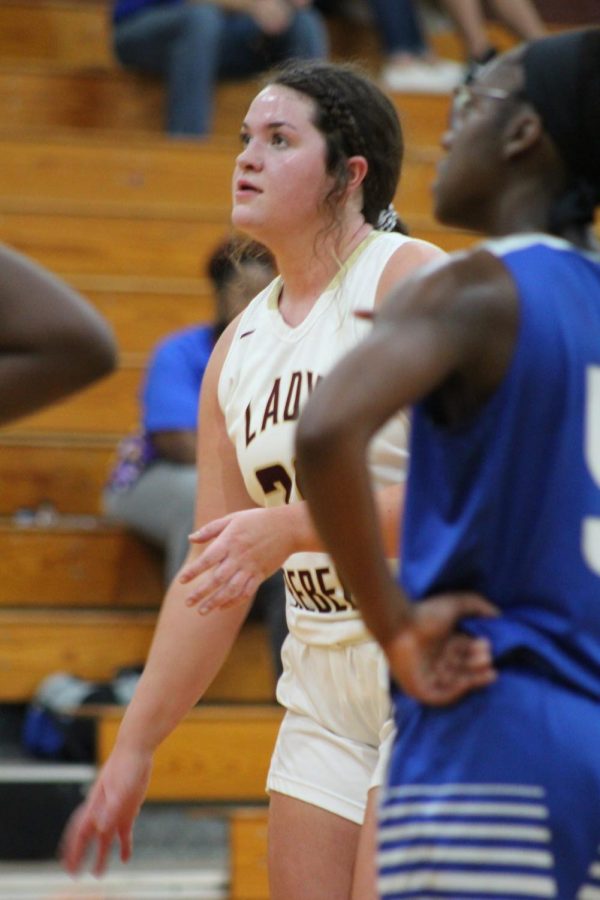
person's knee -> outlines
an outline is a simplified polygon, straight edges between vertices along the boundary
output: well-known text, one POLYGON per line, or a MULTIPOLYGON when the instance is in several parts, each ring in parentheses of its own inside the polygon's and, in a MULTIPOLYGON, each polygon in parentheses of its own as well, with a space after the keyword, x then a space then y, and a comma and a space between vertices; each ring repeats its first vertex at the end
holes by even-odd
POLYGON ((182 34, 188 42, 194 42, 201 46, 209 42, 213 43, 218 40, 225 23, 225 15, 219 7, 209 3, 191 3, 186 5, 182 19, 182 34))
POLYGON ((290 56, 304 59, 317 59, 326 58, 328 54, 328 45, 327 32, 321 16, 314 10, 306 9, 297 11, 291 24, 289 34, 290 56))

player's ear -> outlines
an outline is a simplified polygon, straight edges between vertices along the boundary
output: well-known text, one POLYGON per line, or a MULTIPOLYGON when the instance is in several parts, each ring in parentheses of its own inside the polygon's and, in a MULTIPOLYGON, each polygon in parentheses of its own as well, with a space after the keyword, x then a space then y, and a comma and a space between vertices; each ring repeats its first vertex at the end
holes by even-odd
POLYGON ((543 138, 544 130, 541 118, 531 106, 522 106, 506 123, 502 134, 503 156, 507 160, 525 153, 538 143, 543 138))
POLYGON ((348 189, 352 191, 357 189, 363 183, 368 171, 368 163, 365 157, 360 155, 356 155, 348 158, 347 162, 348 178, 348 189))

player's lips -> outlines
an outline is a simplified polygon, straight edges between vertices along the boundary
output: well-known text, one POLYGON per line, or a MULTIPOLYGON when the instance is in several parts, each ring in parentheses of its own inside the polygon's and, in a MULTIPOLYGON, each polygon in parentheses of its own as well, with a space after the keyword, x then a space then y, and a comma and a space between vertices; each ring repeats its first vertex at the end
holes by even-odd
POLYGON ((235 191, 236 195, 242 196, 255 193, 262 193, 262 191, 257 187, 249 181, 245 179, 239 179, 235 185, 235 191))

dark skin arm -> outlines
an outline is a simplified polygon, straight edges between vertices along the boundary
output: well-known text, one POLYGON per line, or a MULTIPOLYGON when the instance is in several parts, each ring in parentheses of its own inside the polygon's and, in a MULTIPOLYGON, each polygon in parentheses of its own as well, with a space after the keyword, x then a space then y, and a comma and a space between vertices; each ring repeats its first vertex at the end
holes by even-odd
POLYGON ((342 360, 316 390, 301 417, 297 437, 297 462, 301 486, 316 526, 360 608, 366 624, 386 652, 395 679, 407 693, 428 704, 451 703, 468 691, 489 683, 495 676, 487 643, 456 632, 456 623, 466 615, 495 615, 492 605, 472 594, 446 594, 412 605, 395 582, 383 553, 367 465, 367 449, 372 436, 398 410, 426 397, 431 400, 438 420, 448 425, 458 424, 474 413, 499 385, 510 361, 518 326, 518 306, 513 284, 501 262, 482 250, 458 256, 431 273, 415 277, 392 293, 378 316, 371 335, 342 360))
POLYGON ((0 425, 30 413, 48 404, 60 400, 112 371, 116 364, 116 346, 109 327, 88 302, 54 276, 23 256, 6 247, 0 247, 0 425))

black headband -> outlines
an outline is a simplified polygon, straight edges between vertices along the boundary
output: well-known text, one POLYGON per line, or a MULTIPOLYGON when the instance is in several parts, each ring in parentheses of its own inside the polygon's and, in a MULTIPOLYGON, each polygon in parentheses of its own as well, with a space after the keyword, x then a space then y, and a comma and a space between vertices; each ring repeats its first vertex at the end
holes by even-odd
POLYGON ((532 42, 525 47, 523 59, 526 95, 541 117, 546 131, 553 140, 572 177, 571 201, 572 213, 574 204, 580 207, 577 217, 581 222, 593 218, 594 208, 600 201, 600 28, 592 28, 571 32, 567 32, 532 42))

